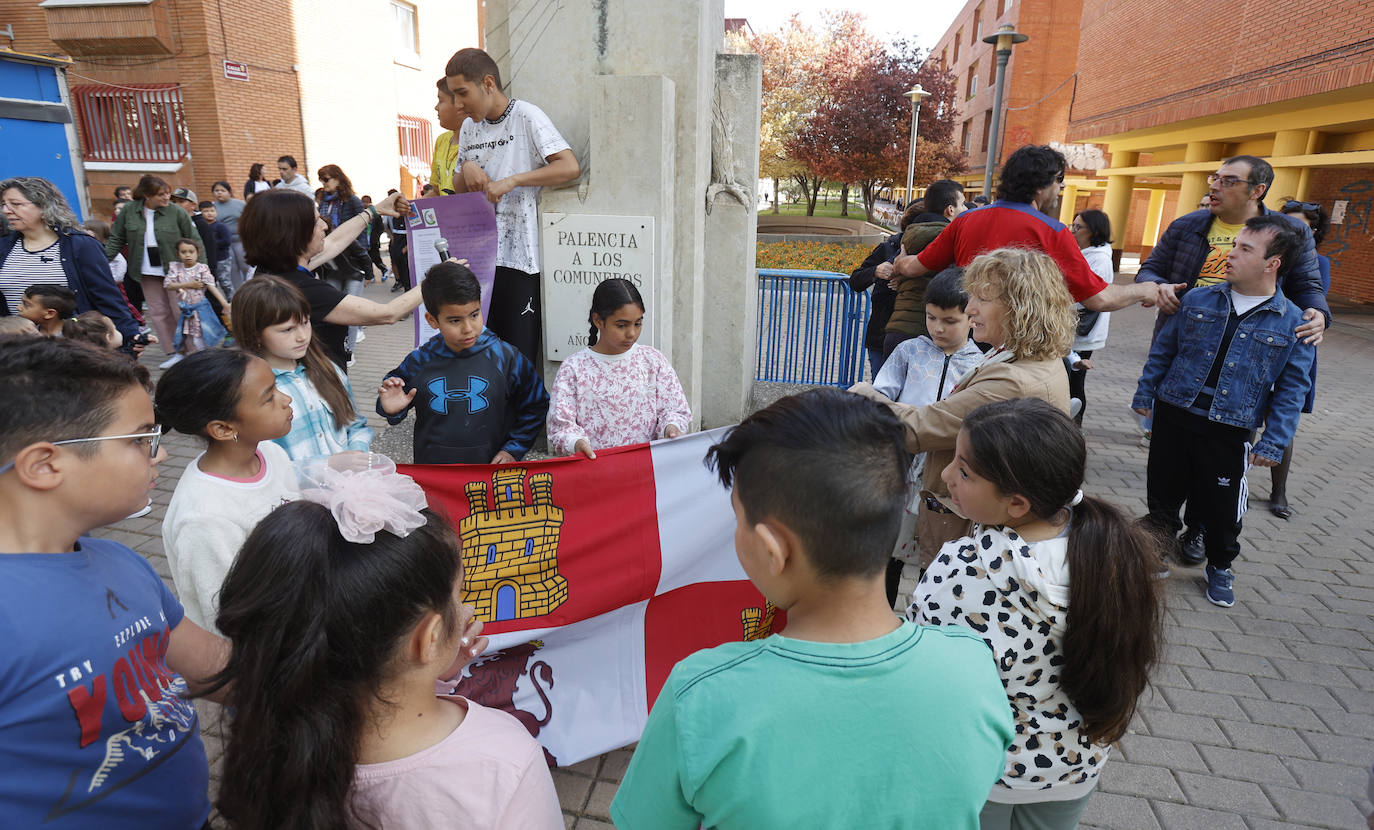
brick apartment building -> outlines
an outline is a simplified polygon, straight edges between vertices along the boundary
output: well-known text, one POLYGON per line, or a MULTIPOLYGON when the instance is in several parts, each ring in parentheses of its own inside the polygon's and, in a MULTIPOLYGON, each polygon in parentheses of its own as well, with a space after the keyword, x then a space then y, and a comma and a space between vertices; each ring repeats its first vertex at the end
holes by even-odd
POLYGON ((970 195, 981 191, 986 163, 992 154, 989 147, 996 75, 995 47, 981 40, 1009 22, 1030 40, 1014 48, 1007 65, 1000 161, 1021 145, 1064 142, 1073 94, 1074 56, 1078 47, 1081 0, 968 0, 930 54, 956 76, 959 105, 954 138, 969 160, 969 172, 955 178, 965 183, 970 195))
POLYGON ((1265 204, 1275 209, 1290 198, 1319 203, 1339 216, 1320 250, 1332 259, 1332 294, 1364 302, 1374 301, 1374 239, 1370 223, 1374 194, 1374 2, 1327 3, 1320 13, 1310 6, 1270 4, 1261 9, 1233 0, 1084 0, 1077 68, 1080 82, 1069 125, 1069 138, 1106 144, 1111 156, 1105 207, 1116 223, 1140 223, 1139 200, 1129 196, 1142 180, 1172 182, 1180 191, 1173 210, 1151 202, 1144 220, 1165 227, 1177 214, 1194 208, 1206 189, 1206 177, 1226 157, 1246 153, 1269 159, 1277 174, 1265 204))
MULTIPOLYGON (((114 186, 132 184, 144 173, 156 173, 174 186, 190 186, 206 199, 215 180, 228 180, 238 196, 253 163, 263 163, 270 179, 276 177, 275 158, 286 153, 295 157, 311 183, 319 166, 338 163, 360 192, 379 196, 392 186, 410 188, 426 179, 434 134, 434 84, 454 50, 480 44, 482 1, 415 0, 0 0, 0 29, 9 24, 14 52, 73 57, 66 71, 92 213, 108 216, 114 186)), ((26 171, 3 169, 1 175, 22 175, 26 171)))

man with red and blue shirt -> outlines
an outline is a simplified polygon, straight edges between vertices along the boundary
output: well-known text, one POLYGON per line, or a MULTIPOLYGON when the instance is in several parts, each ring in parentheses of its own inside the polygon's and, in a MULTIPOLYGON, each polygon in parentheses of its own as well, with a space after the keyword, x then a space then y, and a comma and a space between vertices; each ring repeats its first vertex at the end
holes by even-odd
POLYGON ((1104 282, 1089 268, 1070 229, 1041 210, 1057 204, 1067 166, 1064 156, 1048 146, 1025 146, 1016 150, 1004 165, 998 187, 998 201, 961 214, 917 255, 898 257, 894 264, 894 282, 920 277, 954 265, 963 267, 980 254, 1008 246, 1037 249, 1052 257, 1063 273, 1067 287, 1074 300, 1092 311, 1113 311, 1138 303, 1148 307, 1172 299, 1180 287, 1161 283, 1115 285, 1104 282))

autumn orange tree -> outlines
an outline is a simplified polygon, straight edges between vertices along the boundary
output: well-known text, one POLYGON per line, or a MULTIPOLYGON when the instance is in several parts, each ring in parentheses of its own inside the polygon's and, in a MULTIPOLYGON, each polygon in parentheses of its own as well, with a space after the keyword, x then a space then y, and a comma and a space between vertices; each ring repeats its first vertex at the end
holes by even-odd
POLYGON ((821 186, 826 180, 841 183, 842 216, 847 214, 849 184, 859 185, 869 221, 878 191, 905 177, 910 129, 910 102, 903 94, 917 82, 932 94, 922 106, 915 181, 921 182, 966 169, 966 160, 953 142, 956 84, 953 76, 905 40, 887 46, 867 31, 862 15, 847 11, 827 13, 820 31, 809 28, 795 16, 778 32, 756 36, 749 44, 763 59, 763 121, 760 150, 761 175, 779 178, 792 178, 807 196, 807 215, 813 215, 821 186))

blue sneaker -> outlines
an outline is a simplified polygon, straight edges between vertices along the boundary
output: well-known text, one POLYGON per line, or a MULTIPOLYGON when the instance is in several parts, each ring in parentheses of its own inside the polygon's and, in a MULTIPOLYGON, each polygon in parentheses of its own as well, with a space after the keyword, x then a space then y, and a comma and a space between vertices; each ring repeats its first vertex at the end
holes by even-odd
POLYGON ((1220 607, 1232 607, 1235 602, 1233 587, 1234 573, 1229 569, 1219 569, 1208 563, 1206 567, 1207 585, 1205 595, 1209 602, 1220 607))

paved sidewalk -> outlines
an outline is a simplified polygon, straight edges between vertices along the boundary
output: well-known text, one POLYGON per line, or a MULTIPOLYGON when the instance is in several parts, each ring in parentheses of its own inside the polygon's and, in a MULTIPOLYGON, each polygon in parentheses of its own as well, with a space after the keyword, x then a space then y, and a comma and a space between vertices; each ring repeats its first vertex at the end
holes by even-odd
MULTIPOLYGON (((1368 321, 1334 327, 1321 347, 1317 411, 1301 420, 1288 496, 1297 514, 1287 522, 1267 512, 1268 472, 1250 474, 1252 498, 1236 569, 1237 606, 1225 611, 1203 600, 1201 570, 1176 567, 1168 582, 1167 652, 1132 729, 1106 766, 1098 792, 1090 803, 1082 826, 1123 830, 1315 827, 1348 829, 1364 827, 1365 787, 1374 750, 1374 486, 1367 471, 1374 469, 1374 341, 1368 321)), ((1109 346, 1094 356, 1085 426, 1091 454, 1086 491, 1107 498, 1134 514, 1143 513, 1145 452, 1128 406, 1148 340, 1153 312, 1133 309, 1113 314, 1109 346)), ((569 829, 609 828, 607 808, 631 754, 623 749, 553 772, 569 829)), ((359 403, 379 432, 378 449, 404 457, 410 443, 403 427, 382 435, 385 424, 371 411, 377 383, 409 350, 412 330, 409 322, 369 330, 350 375, 359 403)), ((180 472, 200 448, 185 436, 170 436, 150 516, 114 525, 99 534, 134 546, 168 579, 160 535, 161 518, 180 472)), ((367 297, 385 302, 390 285, 366 289, 367 297)), ((206 734, 212 761, 220 754, 218 740, 206 734)))

